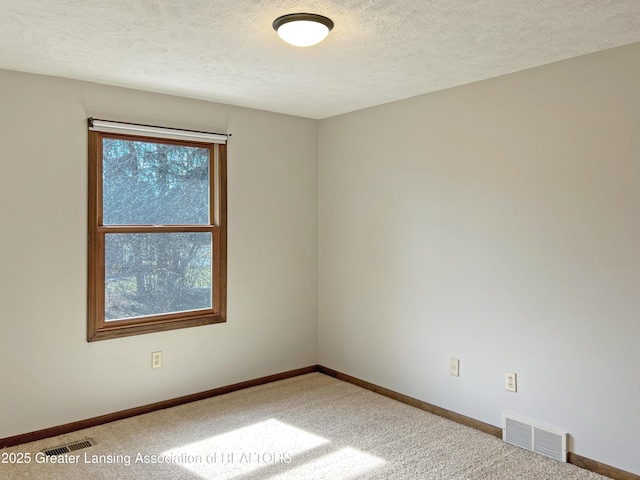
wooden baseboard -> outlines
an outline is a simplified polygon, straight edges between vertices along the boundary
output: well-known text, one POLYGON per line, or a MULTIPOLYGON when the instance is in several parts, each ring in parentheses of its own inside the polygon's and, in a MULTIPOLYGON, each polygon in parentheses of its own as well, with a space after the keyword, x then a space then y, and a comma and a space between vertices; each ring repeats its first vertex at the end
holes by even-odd
POLYGON ((608 477, 617 480, 640 480, 640 476, 617 468, 606 464, 601 463, 579 455, 572 452, 568 452, 567 457, 567 462, 582 468, 608 477))
POLYGON ((439 416, 473 428, 489 434, 499 438, 502 438, 502 428, 459 414, 414 398, 394 391, 365 381, 323 366, 318 366, 318 371, 329 376, 339 379, 393 399, 439 416))
MULTIPOLYGON (((344 381, 415 407, 500 438, 502 438, 502 429, 492 425, 442 408, 357 378, 323 366, 319 365, 317 371, 340 380, 344 381)), ((608 477, 615 480, 640 480, 640 476, 576 454, 568 451, 567 462, 579 467, 608 477)))
MULTIPOLYGON (((0 439, 0 448, 4 448, 47 438, 124 419, 213 397, 252 387, 311 373, 318 372, 349 383, 434 414, 500 438, 502 437, 502 429, 495 426, 451 411, 354 377, 320 365, 315 365, 213 389, 206 391, 131 409, 19 435, 0 439)), ((568 451, 567 462, 579 467, 611 478, 615 480, 640 480, 640 476, 576 454, 568 451)))
POLYGON ((0 439, 0 448, 4 448, 60 435, 128 418, 209 398, 244 389, 306 374, 316 372, 318 367, 315 365, 242 382, 202 392, 155 403, 147 405, 66 424, 10 437, 0 439))

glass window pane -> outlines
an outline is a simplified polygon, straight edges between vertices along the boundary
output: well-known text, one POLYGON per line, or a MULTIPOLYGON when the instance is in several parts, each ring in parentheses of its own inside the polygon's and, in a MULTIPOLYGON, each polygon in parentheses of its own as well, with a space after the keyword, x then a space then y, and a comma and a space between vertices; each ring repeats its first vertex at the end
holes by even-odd
POLYGON ((161 233, 105 234, 105 320, 109 321, 147 316, 212 308, 212 237, 210 232, 188 232, 184 233, 161 233))
POLYGON ((148 225, 209 224, 209 149, 203 148, 109 138, 103 138, 103 225, 148 225))

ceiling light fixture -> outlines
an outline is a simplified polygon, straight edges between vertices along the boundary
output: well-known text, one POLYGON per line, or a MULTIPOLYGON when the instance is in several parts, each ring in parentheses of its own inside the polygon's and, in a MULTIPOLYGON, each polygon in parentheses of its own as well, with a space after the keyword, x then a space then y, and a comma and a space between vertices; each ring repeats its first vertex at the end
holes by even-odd
POLYGON ((314 45, 322 41, 332 29, 334 25, 333 21, 326 17, 320 15, 304 13, 296 13, 282 16, 273 21, 273 27, 284 41, 294 46, 305 47, 314 45))

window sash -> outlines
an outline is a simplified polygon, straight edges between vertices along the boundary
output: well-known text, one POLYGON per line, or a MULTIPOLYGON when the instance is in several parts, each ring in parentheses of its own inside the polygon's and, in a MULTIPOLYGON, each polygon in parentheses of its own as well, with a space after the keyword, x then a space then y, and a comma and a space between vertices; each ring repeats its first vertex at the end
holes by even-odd
POLYGON ((116 330, 120 327, 141 324, 150 324, 154 325, 165 324, 189 318, 206 318, 212 315, 220 315, 220 227, 211 227, 206 230, 202 227, 180 227, 176 228, 168 227, 135 228, 105 227, 98 233, 98 253, 100 261, 98 273, 102 287, 97 292, 97 313, 99 314, 97 326, 99 330, 116 330), (181 233, 184 232, 210 232, 212 236, 212 268, 212 308, 192 310, 125 319, 106 321, 105 316, 105 302, 106 292, 104 287, 105 283, 105 238, 107 234, 114 233, 181 233))
MULTIPOLYGON (((89 242, 88 275, 89 279, 88 306, 88 341, 99 340, 209 324, 226 322, 226 145, 210 145, 209 168, 209 177, 210 225, 102 225, 102 139, 115 137, 135 140, 150 141, 150 138, 140 139, 136 136, 90 131, 89 136, 89 242), (212 308, 186 311, 117 320, 105 320, 105 240, 107 234, 120 233, 179 233, 182 232, 210 232, 212 240, 211 253, 211 268, 212 308)), ((188 142, 172 139, 157 139, 159 143, 180 144, 194 146, 196 142, 188 142)))

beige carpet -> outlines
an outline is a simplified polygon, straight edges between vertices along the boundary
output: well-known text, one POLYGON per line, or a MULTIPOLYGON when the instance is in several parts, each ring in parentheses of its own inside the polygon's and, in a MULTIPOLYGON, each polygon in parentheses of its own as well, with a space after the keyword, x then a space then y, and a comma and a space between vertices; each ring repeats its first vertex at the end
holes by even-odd
POLYGON ((0 450, 0 457, 10 453, 30 454, 31 464, 0 464, 0 479, 119 479, 243 480, 264 479, 278 480, 417 479, 498 479, 601 480, 605 477, 513 447, 493 437, 319 373, 305 375, 49 439, 0 450), (81 440, 92 438, 97 445, 70 454, 80 463, 68 464, 41 463, 42 455, 35 455, 44 449, 81 440))

